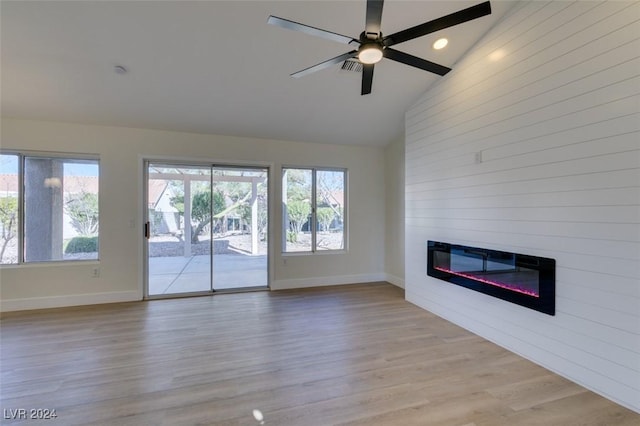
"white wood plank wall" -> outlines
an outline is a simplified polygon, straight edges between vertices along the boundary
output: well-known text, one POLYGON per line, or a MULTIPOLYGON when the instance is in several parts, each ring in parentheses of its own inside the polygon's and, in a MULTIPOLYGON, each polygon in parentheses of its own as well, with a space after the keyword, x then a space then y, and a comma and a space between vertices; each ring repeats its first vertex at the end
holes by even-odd
POLYGON ((462 60, 406 113, 406 225, 405 266, 407 299, 623 405, 640 412, 640 2, 531 1, 518 3, 462 60), (557 263, 556 316, 549 316, 426 276, 426 240, 435 240, 555 258, 557 263))

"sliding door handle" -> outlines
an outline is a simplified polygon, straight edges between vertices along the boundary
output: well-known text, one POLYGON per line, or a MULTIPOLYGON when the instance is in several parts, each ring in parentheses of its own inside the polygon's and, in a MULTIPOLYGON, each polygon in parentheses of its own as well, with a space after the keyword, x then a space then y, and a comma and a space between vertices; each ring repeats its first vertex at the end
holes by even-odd
POLYGON ((150 222, 147 221, 144 225, 144 235, 146 239, 150 239, 150 222))

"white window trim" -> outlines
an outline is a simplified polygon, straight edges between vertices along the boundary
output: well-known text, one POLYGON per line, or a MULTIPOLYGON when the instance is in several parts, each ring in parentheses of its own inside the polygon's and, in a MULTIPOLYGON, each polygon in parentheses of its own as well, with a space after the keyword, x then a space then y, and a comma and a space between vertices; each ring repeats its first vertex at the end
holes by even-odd
MULTIPOLYGON (((311 250, 307 251, 286 251, 286 243, 282 244, 281 253, 282 257, 290 257, 316 255, 327 255, 346 254, 348 250, 349 207, 348 194, 348 169, 337 167, 307 166, 283 165, 281 168, 280 185, 282 202, 286 199, 286 194, 282 193, 283 181, 286 169, 309 170, 312 172, 311 194, 312 203, 312 207, 311 234, 311 250), (317 191, 316 186, 316 175, 318 171, 339 172, 343 172, 343 200, 344 204, 343 219, 343 247, 339 249, 328 249, 318 250, 316 246, 317 231, 316 226, 317 221, 316 216, 317 191)), ((286 241, 287 226, 283 226, 281 238, 286 241)), ((282 215, 285 215, 283 210, 282 215)))
MULTIPOLYGON (((84 153, 75 153, 6 149, 0 149, 0 155, 13 155, 18 157, 18 214, 19 222, 17 232, 17 263, 0 263, 0 268, 4 268, 8 269, 38 266, 84 264, 98 264, 100 261, 100 238, 98 238, 98 254, 96 259, 65 259, 30 261, 25 261, 25 248, 24 244, 25 228, 24 193, 24 166, 26 158, 46 158, 70 160, 81 160, 96 161, 100 170, 100 157, 98 154, 84 153)), ((99 197, 98 211, 102 212, 102 197, 99 197)), ((98 173, 98 184, 100 188, 100 171, 98 173)))

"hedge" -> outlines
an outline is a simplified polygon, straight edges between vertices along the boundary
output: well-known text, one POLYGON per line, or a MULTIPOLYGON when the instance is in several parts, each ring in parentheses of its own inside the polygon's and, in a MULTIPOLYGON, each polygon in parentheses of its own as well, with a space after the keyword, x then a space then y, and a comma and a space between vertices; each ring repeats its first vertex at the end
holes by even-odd
POLYGON ((98 252, 98 237, 96 236, 94 237, 75 237, 71 239, 65 249, 65 254, 77 253, 98 252))

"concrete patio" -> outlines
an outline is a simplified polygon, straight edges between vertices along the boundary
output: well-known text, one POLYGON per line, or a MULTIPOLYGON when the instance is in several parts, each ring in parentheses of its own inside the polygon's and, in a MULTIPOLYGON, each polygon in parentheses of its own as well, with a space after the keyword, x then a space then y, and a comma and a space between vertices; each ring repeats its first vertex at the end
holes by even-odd
MULTIPOLYGON (((210 291, 211 257, 207 254, 187 257, 182 256, 170 257, 149 257, 149 296, 204 291, 210 291)), ((213 258, 213 283, 215 290, 267 286, 268 282, 267 256, 265 255, 216 254, 213 258)))

